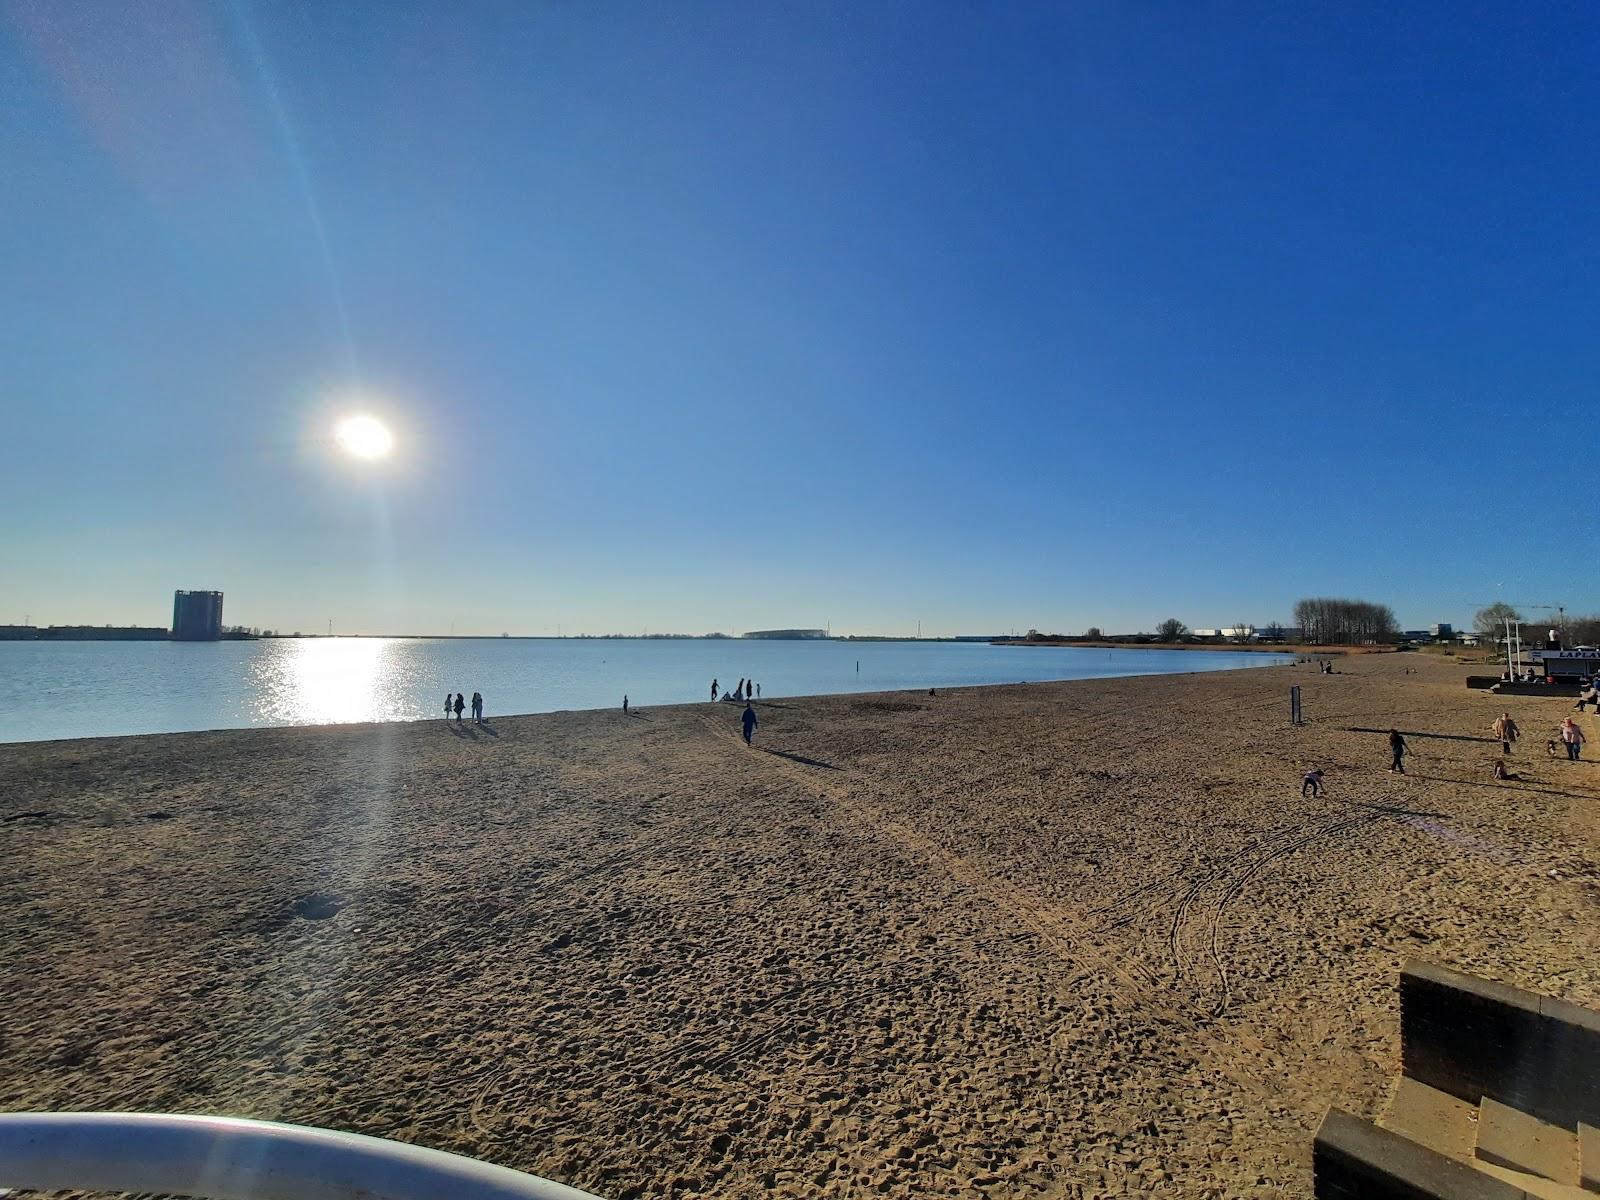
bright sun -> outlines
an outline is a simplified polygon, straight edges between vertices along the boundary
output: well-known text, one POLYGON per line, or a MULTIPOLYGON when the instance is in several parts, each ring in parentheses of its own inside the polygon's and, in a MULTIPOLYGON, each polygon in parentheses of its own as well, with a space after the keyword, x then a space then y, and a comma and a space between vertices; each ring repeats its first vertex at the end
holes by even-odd
POLYGON ((334 431, 340 445, 353 456, 364 459, 378 459, 388 454, 394 444, 392 434, 384 424, 370 415, 358 415, 341 420, 334 431))

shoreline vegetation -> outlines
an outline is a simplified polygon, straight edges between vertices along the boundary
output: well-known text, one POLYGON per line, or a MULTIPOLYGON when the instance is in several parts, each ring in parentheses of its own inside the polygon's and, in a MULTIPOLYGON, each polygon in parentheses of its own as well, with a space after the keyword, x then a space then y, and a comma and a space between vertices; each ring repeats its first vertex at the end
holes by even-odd
POLYGON ((743 745, 733 704, 553 713, 458 727, 441 719, 0 745, 0 956, 8 963, 0 1105, 10 1110, 131 1109, 227 1113, 370 1133, 485 1158, 618 1199, 650 1195, 959 1196, 1156 1194, 1200 1198, 1310 1196, 1312 1132, 1330 1104, 1373 1117, 1386 1104, 1398 1063, 1397 969, 1411 956, 1589 1005, 1599 1004, 1600 768, 1534 753, 1570 702, 1469 692, 1466 667, 1424 655, 1358 654, 1328 676, 1308 666, 758 701, 755 746, 743 745), (1496 780, 1490 722, 1508 708, 1524 731, 1511 780, 1496 780), (1389 774, 1384 731, 1398 725, 1411 745, 1407 776, 1389 774), (1301 685, 1308 724, 1289 725, 1289 685, 1301 685), (1323 796, 1301 795, 1303 771, 1325 770, 1323 796))
POLYGON ((1117 650, 1174 650, 1252 652, 1298 655, 1343 655, 1399 652, 1403 647, 1393 645, 1321 645, 1290 643, 1250 642, 1120 642, 1104 640, 1091 641, 1069 638, 1025 638, 994 639, 993 645, 1079 648, 1117 650))

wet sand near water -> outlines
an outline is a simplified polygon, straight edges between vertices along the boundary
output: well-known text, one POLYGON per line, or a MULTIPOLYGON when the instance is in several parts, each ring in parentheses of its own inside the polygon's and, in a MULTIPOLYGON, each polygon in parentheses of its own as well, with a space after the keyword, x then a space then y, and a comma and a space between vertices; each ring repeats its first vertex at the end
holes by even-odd
POLYGON ((1351 657, 1326 677, 1309 667, 762 702, 755 748, 743 746, 734 704, 493 719, 488 729, 430 723, 241 731, 0 746, 0 962, 0 1105, 7 1109, 144 1109, 225 1113, 355 1130, 484 1157, 607 1196, 1310 1196, 1310 1135, 1329 1103, 1376 1116, 1398 1070, 1396 971, 1409 955, 1600 1005, 1600 766, 1549 759, 1543 745, 1572 703, 1468 692, 1465 669, 1413 654, 1351 657), (1522 780, 1496 784, 1488 724, 1508 707, 1526 733, 1510 764, 1522 780), (1386 772, 1389 725, 1410 735, 1409 776, 1386 772), (1322 799, 1301 798, 1300 773, 1316 764, 1328 773, 1322 799), (1289 684, 1303 686, 1308 727, 1287 726, 1289 684))

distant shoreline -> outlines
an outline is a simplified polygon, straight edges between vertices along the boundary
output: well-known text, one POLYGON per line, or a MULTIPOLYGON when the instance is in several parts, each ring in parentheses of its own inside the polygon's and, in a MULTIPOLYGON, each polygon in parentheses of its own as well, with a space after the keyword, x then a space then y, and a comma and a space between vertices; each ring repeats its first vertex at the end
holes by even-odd
POLYGON ((1262 643, 1169 643, 1162 642, 1136 643, 1055 639, 1019 639, 994 639, 990 644, 1000 646, 1009 646, 1129 650, 1169 650, 1247 652, 1287 654, 1355 654, 1394 653, 1400 649, 1396 646, 1313 645, 1262 643))

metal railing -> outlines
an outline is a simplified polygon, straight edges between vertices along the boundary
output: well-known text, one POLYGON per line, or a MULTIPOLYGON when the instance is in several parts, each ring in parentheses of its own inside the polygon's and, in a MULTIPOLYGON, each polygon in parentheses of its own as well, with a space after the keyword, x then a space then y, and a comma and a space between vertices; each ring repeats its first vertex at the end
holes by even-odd
POLYGON ((384 1139, 302 1126, 226 1117, 133 1113, 0 1113, 0 1187, 169 1193, 220 1200, 595 1200, 592 1195, 551 1181, 462 1156, 384 1139))

